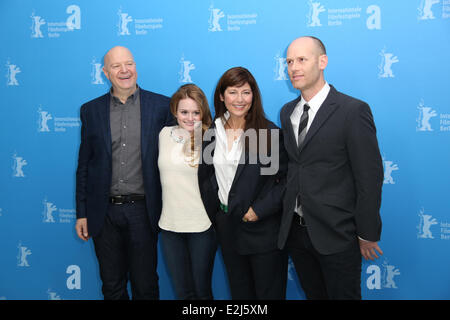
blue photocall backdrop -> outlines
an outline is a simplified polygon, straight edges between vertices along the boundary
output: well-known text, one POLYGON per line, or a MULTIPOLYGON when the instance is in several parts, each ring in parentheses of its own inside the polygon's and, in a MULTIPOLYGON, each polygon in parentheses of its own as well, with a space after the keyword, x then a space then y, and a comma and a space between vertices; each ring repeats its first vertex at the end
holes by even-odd
MULTIPOLYGON (((244 66, 254 74, 260 86, 267 117, 279 125, 279 108, 298 95, 288 80, 285 58, 287 47, 292 40, 303 35, 313 35, 323 39, 330 59, 324 77, 338 90, 368 102, 373 110, 384 167, 384 180, 381 213, 384 228, 380 245, 385 254, 377 260, 363 263, 361 287, 364 299, 450 299, 450 199, 449 195, 450 167, 450 96, 448 92, 450 80, 450 0, 313 0, 247 1, 213 0, 179 1, 175 0, 97 1, 4 0, 0 2, 1 60, 4 78, 0 84, 2 124, 0 128, 0 299, 101 299, 101 284, 92 241, 85 243, 75 235, 75 174, 80 136, 79 108, 83 103, 107 92, 110 84, 101 72, 103 56, 109 48, 119 44, 130 48, 137 63, 138 83, 142 88, 170 96, 184 83, 194 82, 204 90, 212 107, 214 87, 223 72, 233 66, 244 66)), ((218 253, 213 274, 213 292, 216 299, 230 299, 223 262, 218 253)), ((173 299, 174 295, 161 254, 158 266, 162 299, 173 299)), ((305 299, 291 262, 288 271, 288 299, 305 299)))

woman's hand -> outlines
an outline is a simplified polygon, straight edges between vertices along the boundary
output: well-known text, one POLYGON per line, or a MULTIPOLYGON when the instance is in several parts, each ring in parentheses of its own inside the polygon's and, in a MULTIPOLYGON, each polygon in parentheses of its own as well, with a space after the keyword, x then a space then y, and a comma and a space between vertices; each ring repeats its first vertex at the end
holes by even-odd
POLYGON ((252 207, 250 207, 246 214, 243 216, 242 220, 245 222, 254 222, 258 220, 259 219, 255 212, 253 211, 252 207))

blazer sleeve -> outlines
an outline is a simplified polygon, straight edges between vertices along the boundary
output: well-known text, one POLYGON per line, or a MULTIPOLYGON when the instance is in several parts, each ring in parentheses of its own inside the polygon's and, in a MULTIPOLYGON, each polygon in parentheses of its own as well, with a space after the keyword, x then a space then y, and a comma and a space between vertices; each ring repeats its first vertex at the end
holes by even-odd
POLYGON ((87 217, 86 210, 87 179, 88 163, 91 156, 91 150, 87 136, 87 126, 88 128, 86 113, 86 107, 82 106, 80 110, 81 130, 81 138, 79 151, 78 158, 78 164, 76 172, 76 213, 77 219, 87 217))
POLYGON ((356 222, 357 234, 360 238, 371 241, 379 241, 381 234, 381 219, 379 211, 381 204, 381 195, 383 180, 383 166, 376 135, 376 129, 370 107, 365 103, 361 102, 349 115, 347 122, 347 142, 348 154, 354 178, 356 189, 356 204, 354 213, 356 222))
POLYGON ((281 212, 282 206, 282 201, 286 187, 286 182, 288 158, 284 145, 282 133, 282 129, 277 129, 279 133, 278 146, 278 150, 272 150, 272 155, 274 151, 278 153, 278 171, 268 179, 258 195, 257 199, 253 202, 252 207, 259 219, 264 219, 274 214, 281 212))
POLYGON ((211 184, 210 180, 214 175, 214 169, 212 165, 209 165, 202 162, 198 168, 198 180, 201 198, 206 211, 209 218, 213 225, 215 225, 215 216, 219 209, 219 199, 217 193, 217 189, 211 184))
MULTIPOLYGON (((170 110, 170 106, 169 108, 166 108, 167 112, 164 126, 173 126, 177 124, 175 118, 172 114, 170 110)), ((170 99, 169 102, 170 104, 170 99)))

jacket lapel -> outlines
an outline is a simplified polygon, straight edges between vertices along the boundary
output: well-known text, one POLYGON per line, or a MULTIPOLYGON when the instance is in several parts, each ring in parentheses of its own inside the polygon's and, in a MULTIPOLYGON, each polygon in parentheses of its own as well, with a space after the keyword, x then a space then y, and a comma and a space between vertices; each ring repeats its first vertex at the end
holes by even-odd
POLYGON ((110 156, 111 154, 111 141, 110 118, 110 99, 111 97, 109 93, 103 96, 103 100, 99 103, 97 110, 97 114, 100 119, 101 131, 103 134, 105 146, 107 151, 110 156))
POLYGON ((248 152, 245 151, 245 146, 244 149, 243 149, 235 175, 231 186, 230 191, 233 189, 245 167, 248 162, 249 157, 248 152))
POLYGON ((301 99, 301 97, 300 95, 297 99, 292 102, 287 111, 287 117, 286 122, 287 120, 287 126, 289 129, 289 135, 290 139, 294 142, 294 145, 296 145, 296 140, 295 136, 298 134, 294 131, 291 121, 291 116, 295 108, 301 99))
MULTIPOLYGON (((205 141, 204 135, 203 137, 202 135, 202 140, 201 161, 203 162, 207 161, 206 165, 209 167, 209 166, 213 166, 213 159, 215 148, 216 143, 215 130, 215 124, 214 121, 206 133, 205 131, 205 135, 209 132, 215 132, 211 136, 206 139, 209 139, 205 141), (206 161, 205 158, 205 154, 206 156, 206 161)), ((211 169, 213 170, 209 171, 213 173, 207 178, 209 178, 212 185, 216 190, 218 190, 218 186, 216 178, 214 169, 211 169)))
POLYGON ((336 95, 336 91, 334 87, 330 86, 330 91, 327 97, 321 106, 312 123, 310 127, 302 144, 299 149, 299 152, 301 152, 312 138, 322 126, 326 121, 334 112, 338 108, 338 104, 335 97, 336 95))
POLYGON ((140 100, 141 122, 141 147, 142 159, 145 159, 147 152, 148 147, 150 143, 158 143, 150 141, 150 133, 152 132, 154 125, 154 118, 151 112, 151 99, 148 95, 144 94, 144 90, 140 89, 140 100))
MULTIPOLYGON (((247 151, 246 153, 243 149, 239 162, 232 184, 230 188, 230 193, 233 189, 245 167, 245 165, 248 161, 249 156, 247 151)), ((213 158, 215 149, 216 139, 215 135, 213 135, 212 139, 211 137, 211 142, 205 142, 203 145, 203 152, 207 147, 209 151, 211 147, 212 149, 211 159, 213 158)), ((211 182, 214 188, 216 186, 218 191, 218 186, 217 182, 216 177, 217 176, 213 175, 211 177, 211 182)), ((213 124, 209 129, 216 130, 215 126, 215 122, 213 120, 213 124)))
POLYGON ((299 97, 290 103, 286 108, 287 108, 285 113, 284 119, 281 119, 282 123, 282 127, 285 128, 285 132, 287 133, 286 138, 289 141, 286 141, 285 146, 288 152, 292 155, 298 156, 299 149, 297 145, 296 139, 295 137, 297 133, 295 133, 292 124, 291 119, 290 119, 293 112, 296 106, 301 99, 301 95, 299 97))

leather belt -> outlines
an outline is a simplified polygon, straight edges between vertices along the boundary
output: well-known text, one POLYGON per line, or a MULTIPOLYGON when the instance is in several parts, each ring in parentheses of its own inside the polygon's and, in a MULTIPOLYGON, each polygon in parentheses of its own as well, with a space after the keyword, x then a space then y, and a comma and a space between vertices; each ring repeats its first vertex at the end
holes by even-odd
POLYGON ((295 211, 294 213, 294 221, 299 224, 299 225, 304 227, 306 226, 306 222, 303 216, 298 215, 295 211))
POLYGON ((140 201, 145 199, 145 195, 117 195, 115 196, 111 196, 109 200, 110 200, 110 203, 118 205, 123 204, 129 203, 133 203, 136 201, 140 201))

